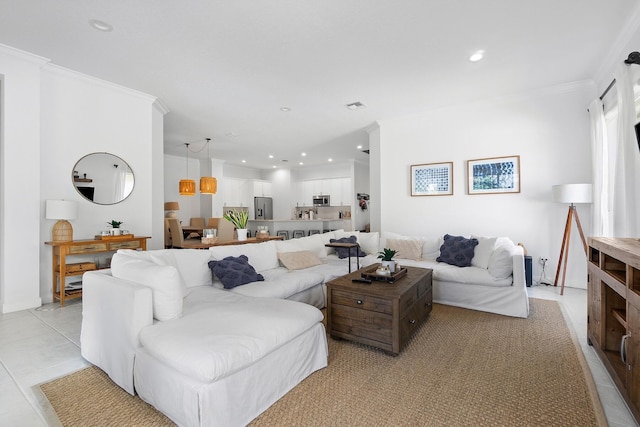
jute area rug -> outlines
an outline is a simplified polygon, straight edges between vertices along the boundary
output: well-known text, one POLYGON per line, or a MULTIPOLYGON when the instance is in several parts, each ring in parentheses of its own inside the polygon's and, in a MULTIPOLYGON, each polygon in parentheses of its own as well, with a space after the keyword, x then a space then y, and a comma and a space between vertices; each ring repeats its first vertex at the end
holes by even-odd
MULTIPOLYGON (((252 426, 572 426, 605 426, 606 421, 586 362, 556 302, 532 299, 530 318, 520 319, 435 304, 430 318, 418 331, 401 354, 395 358, 370 347, 329 338, 329 367, 311 375, 252 422, 252 426)), ((63 424, 67 426, 172 426, 171 422, 137 397, 132 397, 115 385, 98 368, 89 368, 40 386, 63 424)))

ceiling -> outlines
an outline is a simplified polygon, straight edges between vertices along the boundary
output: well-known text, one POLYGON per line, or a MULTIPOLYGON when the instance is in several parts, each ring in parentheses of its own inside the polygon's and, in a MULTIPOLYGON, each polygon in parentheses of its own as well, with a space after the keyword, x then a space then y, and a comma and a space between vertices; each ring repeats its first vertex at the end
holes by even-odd
MULTIPOLYGON (((55 64, 157 96, 170 111, 164 121, 165 153, 185 156, 184 143, 191 142, 194 152, 203 148, 205 138, 212 137, 211 156, 231 163, 259 168, 304 167, 351 159, 366 160, 367 156, 356 145, 367 147, 366 127, 376 121, 414 114, 436 108, 593 78, 621 30, 638 9, 638 0, 545 0, 531 1, 495 0, 321 0, 249 0, 0 0, 0 43, 49 58, 55 64), (97 31, 88 21, 97 19, 113 26, 110 32, 97 31), (474 63, 467 59, 477 50, 486 50, 485 59, 474 63), (363 110, 349 110, 345 105, 358 101, 367 105, 363 110)), ((206 157, 206 150, 189 156, 206 157)))

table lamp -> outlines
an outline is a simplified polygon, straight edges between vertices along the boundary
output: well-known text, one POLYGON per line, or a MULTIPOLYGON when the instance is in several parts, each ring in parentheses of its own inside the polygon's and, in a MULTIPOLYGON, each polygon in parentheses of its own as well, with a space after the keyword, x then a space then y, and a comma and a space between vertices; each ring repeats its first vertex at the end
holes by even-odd
POLYGON ((552 187, 553 201, 560 203, 568 203, 569 205, 557 270, 553 286, 557 286, 560 270, 564 261, 561 289, 560 295, 563 295, 565 282, 572 223, 574 217, 582 240, 585 255, 587 255, 587 245, 576 208, 575 204, 585 203, 589 204, 592 203, 592 184, 564 184, 562 185, 556 185, 552 187))
POLYGON ((58 242, 73 241, 73 229, 68 220, 77 218, 78 210, 78 206, 77 202, 68 200, 46 200, 46 219, 55 219, 59 220, 54 225, 52 231, 52 242, 58 242))
POLYGON ((165 202, 164 205, 164 211, 168 211, 165 216, 167 218, 177 218, 177 215, 175 211, 179 210, 179 203, 177 202, 165 202))

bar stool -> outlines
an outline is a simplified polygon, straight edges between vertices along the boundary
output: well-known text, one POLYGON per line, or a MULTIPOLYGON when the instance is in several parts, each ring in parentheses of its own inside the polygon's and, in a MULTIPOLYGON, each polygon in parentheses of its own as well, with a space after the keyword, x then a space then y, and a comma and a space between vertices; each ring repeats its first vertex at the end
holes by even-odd
POLYGON ((277 236, 283 236, 285 241, 289 239, 289 234, 287 230, 278 230, 276 233, 277 236))
POLYGON ((313 230, 309 230, 309 236, 316 234, 320 234, 320 230, 315 229, 313 230))
POLYGON ((305 231, 301 230, 294 230, 293 233, 293 237, 291 238, 298 238, 305 237, 305 231))

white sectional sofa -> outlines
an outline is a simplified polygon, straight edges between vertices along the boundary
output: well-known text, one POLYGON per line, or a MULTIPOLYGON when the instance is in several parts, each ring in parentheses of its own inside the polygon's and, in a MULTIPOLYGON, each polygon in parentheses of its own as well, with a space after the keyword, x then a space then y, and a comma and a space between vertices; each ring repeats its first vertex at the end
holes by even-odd
POLYGON ((83 357, 103 370, 119 385, 131 394, 135 392, 181 426, 230 426, 247 424, 311 373, 326 366, 328 350, 320 309, 325 306, 325 283, 348 272, 347 262, 324 245, 332 240, 354 235, 366 256, 359 258, 361 267, 378 262, 377 252, 385 247, 401 247, 397 260, 399 264, 433 268, 434 302, 526 318, 528 310, 522 250, 506 238, 481 238, 473 257, 475 265, 461 268, 436 261, 443 238, 421 238, 388 233, 365 233, 337 231, 293 240, 233 246, 218 246, 205 250, 177 249, 142 252, 123 250, 113 256, 111 269, 85 273, 83 280, 83 315, 81 343, 83 357), (228 275, 223 283, 209 269, 235 262, 243 257, 258 280, 228 289, 228 275))

